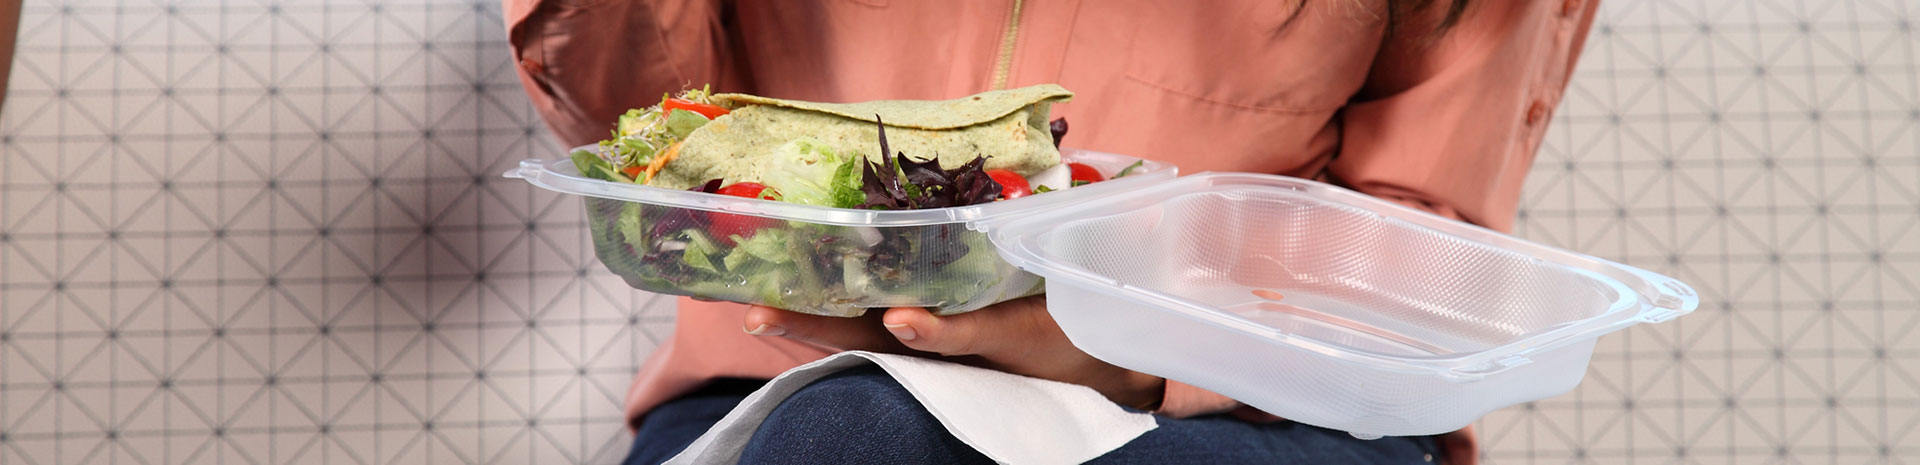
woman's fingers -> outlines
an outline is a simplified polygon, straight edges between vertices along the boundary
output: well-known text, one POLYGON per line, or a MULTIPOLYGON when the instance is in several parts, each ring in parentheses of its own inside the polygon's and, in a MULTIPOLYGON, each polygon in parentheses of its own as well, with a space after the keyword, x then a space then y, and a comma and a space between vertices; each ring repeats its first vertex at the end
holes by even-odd
POLYGON ((1009 302, 972 312, 938 317, 921 308, 894 308, 888 310, 882 320, 884 327, 906 346, 918 350, 950 356, 978 355, 989 359, 1004 360, 1020 359, 1051 344, 1065 342, 1064 336, 1050 318, 1045 317, 1044 307, 1033 304, 1031 299, 1009 302))
POLYGON ((902 345, 884 332, 876 330, 880 312, 869 312, 866 316, 851 318, 833 317, 805 314, 761 306, 751 306, 743 319, 742 330, 750 334, 767 337, 778 336, 842 350, 861 350, 885 352, 899 352, 902 345))
POLYGON ((900 343, 912 349, 949 356, 972 355, 981 348, 975 344, 979 339, 976 334, 980 326, 977 321, 965 316, 972 313, 938 317, 923 308, 904 307, 888 309, 882 319, 883 325, 900 343))
POLYGON ((1085 385, 1124 405, 1146 408, 1159 400, 1165 382, 1156 377, 1127 370, 1096 360, 1074 347, 1045 309, 1045 299, 1038 297, 1013 300, 962 314, 937 317, 924 308, 897 308, 870 312, 859 318, 841 318, 804 314, 760 306, 750 306, 743 319, 743 332, 765 337, 782 337, 830 348, 928 356, 946 356, 947 360, 1045 379, 1085 385))
POLYGON ((1159 401, 1164 383, 1160 378, 1120 368, 1092 358, 1075 347, 1047 312, 1042 298, 1026 298, 1003 303, 971 312, 946 316, 936 316, 921 308, 892 308, 885 313, 882 323, 899 342, 912 349, 974 360, 968 363, 1017 374, 1089 386, 1116 402, 1145 409, 1159 401))

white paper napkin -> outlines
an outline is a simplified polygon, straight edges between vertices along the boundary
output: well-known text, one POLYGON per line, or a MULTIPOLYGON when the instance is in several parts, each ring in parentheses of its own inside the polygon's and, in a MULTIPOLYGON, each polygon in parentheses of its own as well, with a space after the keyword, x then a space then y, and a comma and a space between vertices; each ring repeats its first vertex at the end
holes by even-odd
POLYGON ((1068 464, 1088 461, 1123 445, 1157 426, 1150 414, 1127 412, 1090 388, 917 357, 854 351, 845 352, 787 371, 747 397, 742 403, 667 464, 736 464, 746 443, 773 409, 794 392, 820 378, 845 369, 871 363, 881 367, 909 391, 954 436, 997 462, 1012 464, 1068 464))

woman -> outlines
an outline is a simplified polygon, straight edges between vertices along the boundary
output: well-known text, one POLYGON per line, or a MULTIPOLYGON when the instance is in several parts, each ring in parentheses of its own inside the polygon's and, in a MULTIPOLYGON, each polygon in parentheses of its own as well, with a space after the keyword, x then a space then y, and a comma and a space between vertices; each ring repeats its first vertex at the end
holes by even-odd
MULTIPOLYGON (((804 100, 945 99, 987 90, 1053 82, 1077 92, 1074 102, 1053 107, 1073 125, 1068 145, 1173 162, 1186 171, 1263 172, 1318 179, 1496 230, 1510 229, 1524 176, 1580 49, 1596 6, 1580 1, 1313 0, 1286 2, 812 0, 767 2, 703 0, 506 0, 506 22, 521 76, 537 108, 563 143, 580 146, 604 137, 618 113, 655 102, 665 92, 712 82, 716 90, 804 100)), ((649 358, 628 397, 628 414, 637 435, 632 462, 650 464, 674 455, 765 379, 838 350, 860 349, 942 356, 1013 373, 1087 385, 1122 405, 1156 412, 1161 426, 1098 462, 1472 463, 1475 455, 1470 433, 1361 441, 1327 430, 1291 424, 1197 388, 1108 365, 1075 350, 1045 312, 1043 296, 960 315, 937 318, 923 309, 895 308, 859 320, 818 317, 747 305, 681 300, 675 335, 649 358)), ((857 370, 817 382, 786 401, 753 438, 746 460, 845 462, 980 462, 986 460, 950 436, 884 374, 857 370)))

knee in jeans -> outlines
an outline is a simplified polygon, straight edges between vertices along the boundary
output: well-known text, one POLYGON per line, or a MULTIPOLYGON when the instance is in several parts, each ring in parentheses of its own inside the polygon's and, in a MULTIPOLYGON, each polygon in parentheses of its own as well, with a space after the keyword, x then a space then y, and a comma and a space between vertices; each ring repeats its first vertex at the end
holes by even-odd
POLYGON ((830 428, 876 428, 911 418, 923 407, 902 387, 889 376, 876 369, 870 371, 863 369, 850 371, 821 379, 797 391, 781 403, 768 419, 769 423, 777 422, 789 426, 808 424, 830 428))
POLYGON ((747 444, 741 459, 741 463, 993 463, 954 437, 903 387, 877 367, 867 367, 839 373, 817 381, 797 391, 775 408, 747 444))
POLYGON ((950 436, 942 425, 915 400, 909 392, 881 370, 874 368, 845 372, 819 380, 797 391, 773 410, 749 442, 746 455, 776 452, 826 461, 857 456, 867 460, 921 462, 920 455, 935 450, 950 452, 966 446, 950 436))

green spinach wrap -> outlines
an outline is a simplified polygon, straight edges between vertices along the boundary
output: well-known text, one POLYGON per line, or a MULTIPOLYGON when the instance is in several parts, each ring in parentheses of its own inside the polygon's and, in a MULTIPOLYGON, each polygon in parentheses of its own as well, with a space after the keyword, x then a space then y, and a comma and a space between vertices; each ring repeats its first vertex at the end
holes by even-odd
POLYGON ((943 168, 952 169, 984 155, 986 169, 1007 169, 1023 175, 1032 175, 1061 163, 1047 122, 1051 103, 1068 101, 1073 94, 1058 85, 1047 84, 985 93, 946 101, 877 101, 838 104, 794 101, 739 94, 712 94, 710 102, 731 110, 687 134, 673 159, 665 163, 647 185, 675 189, 687 189, 717 178, 730 182, 764 182, 767 168, 785 145, 797 141, 807 141, 844 156, 858 155, 877 162, 882 159, 876 144, 877 122, 884 121, 893 150, 921 157, 936 157, 943 168))

